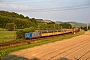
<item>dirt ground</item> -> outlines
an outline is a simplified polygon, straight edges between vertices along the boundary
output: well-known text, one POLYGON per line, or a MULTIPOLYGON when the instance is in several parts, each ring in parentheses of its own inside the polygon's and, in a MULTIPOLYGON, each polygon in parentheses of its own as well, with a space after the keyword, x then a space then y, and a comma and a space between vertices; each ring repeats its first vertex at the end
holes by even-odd
POLYGON ((33 59, 33 60, 37 58, 37 60, 39 59, 42 60, 66 60, 64 59, 69 60, 90 60, 90 31, 88 32, 87 32, 83 35, 75 37, 74 37, 70 39, 65 40, 52 43, 46 44, 32 48, 30 48, 26 49, 11 53, 11 55, 14 55, 24 57, 28 59, 28 60, 33 59))

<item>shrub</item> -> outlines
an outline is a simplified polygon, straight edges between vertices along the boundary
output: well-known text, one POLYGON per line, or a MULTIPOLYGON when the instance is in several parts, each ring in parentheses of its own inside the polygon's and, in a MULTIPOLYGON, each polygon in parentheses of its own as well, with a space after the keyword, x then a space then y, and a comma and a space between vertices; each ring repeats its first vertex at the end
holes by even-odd
POLYGON ((86 26, 84 29, 84 31, 87 31, 88 30, 86 26))
POLYGON ((7 23, 6 28, 8 31, 14 31, 16 28, 15 24, 13 23, 7 23))
POLYGON ((16 35, 17 39, 24 39, 25 37, 25 33, 32 32, 36 31, 35 30, 35 28, 33 27, 29 27, 31 28, 26 28, 23 30, 18 30, 16 33, 17 37, 16 35))
POLYGON ((33 27, 29 27, 31 28, 25 28, 24 31, 26 33, 30 32, 34 32, 35 30, 35 28, 33 27))
POLYGON ((32 60, 41 60, 37 58, 31 58, 33 59, 29 59, 32 60))
POLYGON ((22 30, 18 30, 16 33, 16 38, 19 39, 24 39, 25 32, 22 30))
POLYGON ((0 60, 2 60, 2 58, 5 54, 5 52, 4 51, 0 51, 0 60))

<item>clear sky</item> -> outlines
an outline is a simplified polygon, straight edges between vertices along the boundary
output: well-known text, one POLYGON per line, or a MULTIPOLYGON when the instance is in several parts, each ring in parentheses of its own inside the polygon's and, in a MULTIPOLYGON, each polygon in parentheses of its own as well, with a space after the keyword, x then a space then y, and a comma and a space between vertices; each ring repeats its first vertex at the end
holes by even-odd
POLYGON ((16 12, 20 14, 22 14, 26 16, 28 16, 32 18, 32 17, 37 18, 44 19, 48 19, 54 21, 73 21, 77 22, 90 23, 90 0, 0 0, 0 10, 3 10, 16 12))

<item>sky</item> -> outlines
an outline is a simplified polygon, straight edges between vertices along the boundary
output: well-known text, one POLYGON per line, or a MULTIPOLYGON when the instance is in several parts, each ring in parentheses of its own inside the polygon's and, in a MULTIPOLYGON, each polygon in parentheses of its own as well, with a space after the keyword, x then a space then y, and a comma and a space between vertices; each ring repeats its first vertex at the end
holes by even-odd
POLYGON ((0 10, 10 11, 11 12, 15 12, 21 14, 23 14, 25 16, 29 16, 30 18, 45 19, 55 21, 59 21, 68 22, 72 21, 84 23, 90 23, 90 0, 0 0, 0 10))

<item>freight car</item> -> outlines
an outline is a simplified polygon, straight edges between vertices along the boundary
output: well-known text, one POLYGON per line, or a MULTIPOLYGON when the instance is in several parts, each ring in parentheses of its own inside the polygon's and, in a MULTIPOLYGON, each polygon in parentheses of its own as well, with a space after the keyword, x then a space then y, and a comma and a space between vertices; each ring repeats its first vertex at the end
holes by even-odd
POLYGON ((25 33, 25 38, 28 39, 33 38, 44 37, 48 36, 59 35, 63 34, 72 33, 79 32, 81 30, 79 28, 76 28, 72 29, 67 29, 55 30, 41 30, 37 32, 33 32, 25 33))

